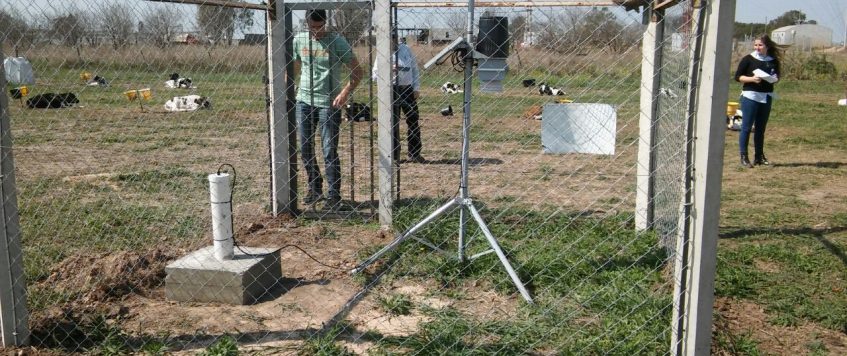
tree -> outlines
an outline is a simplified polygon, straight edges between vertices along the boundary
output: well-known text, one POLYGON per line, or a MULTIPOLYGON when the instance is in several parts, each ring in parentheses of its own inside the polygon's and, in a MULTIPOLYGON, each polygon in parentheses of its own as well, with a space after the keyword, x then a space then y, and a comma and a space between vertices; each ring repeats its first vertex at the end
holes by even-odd
POLYGON ((736 22, 734 28, 734 32, 733 37, 737 39, 742 40, 761 34, 765 33, 767 30, 767 25, 762 23, 740 23, 736 22))
POLYGON ((581 45, 579 37, 574 30, 576 24, 584 13, 583 9, 567 8, 563 12, 550 16, 546 21, 536 24, 537 30, 533 31, 538 34, 537 44, 546 49, 562 53, 565 52, 577 50, 581 45))
POLYGON ((369 11, 365 9, 344 9, 333 12, 332 20, 332 30, 343 35, 349 43, 353 44, 358 43, 369 24, 369 11))
POLYGON ((768 22, 768 29, 774 29, 786 26, 802 24, 806 23, 806 14, 801 11, 797 10, 790 10, 781 15, 775 19, 768 22))
MULTIPOLYGON (((215 44, 217 44, 225 40, 229 46, 232 44, 233 37, 236 29, 243 30, 253 25, 253 21, 252 10, 246 8, 238 9, 227 7, 211 5, 200 5, 197 15, 197 19, 198 25, 205 36, 215 44)), ((239 3, 244 1, 238 0, 239 3)))
POLYGON ((56 17, 51 20, 50 34, 52 38, 57 39, 64 44, 68 46, 78 46, 87 32, 85 23, 81 19, 80 15, 73 13, 68 13, 68 14, 56 17))
POLYGON ((605 7, 601 8, 593 8, 580 18, 578 23, 575 27, 576 34, 587 43, 597 48, 608 48, 615 52, 619 51, 624 47, 621 38, 623 31, 623 25, 618 21, 616 16, 605 7))
POLYGON ((102 8, 101 23, 101 29, 111 41, 114 48, 117 49, 124 47, 130 42, 130 38, 134 29, 132 15, 127 7, 118 3, 106 5, 102 8))
POLYGON ((511 20, 510 26, 510 37, 514 47, 519 47, 524 41, 525 35, 527 31, 527 26, 528 26, 526 18, 522 15, 519 15, 511 20))
POLYGON ((23 16, 15 11, 7 12, 6 10, 0 9, 0 39, 14 47, 22 45, 31 45, 34 41, 34 37, 28 24, 22 20, 23 16))
POLYGON ((446 25, 450 32, 455 34, 455 37, 451 38, 462 37, 466 34, 467 28, 467 15, 463 13, 456 12, 452 12, 450 15, 446 17, 446 25))
POLYGON ((143 32, 146 37, 154 43, 157 47, 164 48, 170 44, 171 40, 181 26, 178 26, 179 20, 177 13, 160 8, 156 10, 148 12, 145 16, 143 22, 139 24, 139 32, 143 32))

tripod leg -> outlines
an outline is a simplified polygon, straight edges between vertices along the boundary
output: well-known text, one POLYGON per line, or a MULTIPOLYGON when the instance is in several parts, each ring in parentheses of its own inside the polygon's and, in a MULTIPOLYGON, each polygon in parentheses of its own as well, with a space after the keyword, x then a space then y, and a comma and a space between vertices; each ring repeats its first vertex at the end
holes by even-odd
POLYGON ((394 249, 403 242, 427 224, 435 220, 439 216, 460 204, 458 198, 449 201, 431 213, 430 215, 423 219, 398 237, 390 243, 352 269, 349 273, 354 274, 360 272, 369 266, 386 253, 394 249))
POLYGON ((526 289, 524 285, 517 275, 494 237, 483 220, 481 216, 472 203, 471 203, 466 205, 466 206, 478 224, 479 227, 487 239, 492 248, 495 252, 509 275, 521 294, 528 303, 532 304, 533 300, 526 289))
POLYGON ((467 219, 464 208, 460 209, 459 225, 459 229, 458 250, 458 258, 460 262, 464 262, 466 260, 465 251, 465 239, 466 227, 465 229, 467 219))

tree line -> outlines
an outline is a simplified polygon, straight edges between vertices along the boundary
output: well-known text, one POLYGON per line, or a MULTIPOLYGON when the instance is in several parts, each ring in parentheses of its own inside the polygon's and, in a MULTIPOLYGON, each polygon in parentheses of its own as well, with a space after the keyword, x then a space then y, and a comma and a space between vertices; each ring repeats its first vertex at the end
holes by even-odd
POLYGON ((763 34, 767 34, 776 29, 787 26, 805 24, 817 24, 816 20, 808 20, 806 14, 798 10, 791 10, 784 13, 778 17, 765 23, 745 23, 735 22, 734 31, 734 38, 737 39, 742 40, 763 34))
POLYGON ((124 3, 115 3, 105 5, 93 11, 83 12, 76 9, 70 9, 62 13, 33 23, 25 21, 21 13, 13 9, 0 9, 0 41, 15 47, 24 47, 46 42, 62 44, 74 47, 83 45, 98 46, 107 43, 116 49, 140 42, 152 43, 163 48, 172 44, 176 36, 186 32, 195 32, 199 38, 200 42, 213 45, 222 44, 232 45, 236 30, 244 31, 254 25, 253 11, 248 9, 239 9, 208 5, 199 5, 196 17, 197 29, 193 31, 189 29, 192 25, 181 13, 164 7, 146 9, 138 16, 124 3))

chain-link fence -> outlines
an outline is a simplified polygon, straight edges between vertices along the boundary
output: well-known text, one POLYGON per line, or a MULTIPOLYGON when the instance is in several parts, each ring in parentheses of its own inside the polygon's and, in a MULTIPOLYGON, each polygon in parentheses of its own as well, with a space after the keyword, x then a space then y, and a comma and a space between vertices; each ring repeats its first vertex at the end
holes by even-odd
POLYGON ((238 349, 267 354, 421 353, 426 354, 663 354, 671 351, 673 302, 673 242, 679 234, 685 187, 690 49, 694 42, 690 1, 680 1, 664 13, 665 23, 654 157, 654 222, 646 232, 635 229, 636 173, 638 162, 643 34, 650 17, 607 1, 515 4, 477 2, 472 22, 476 39, 503 40, 488 57, 505 51, 508 70, 500 83, 481 84, 475 68, 472 85, 466 86, 467 54, 487 49, 471 45, 438 59, 443 48, 467 35, 468 8, 460 2, 393 2, 390 11, 367 2, 273 2, 270 11, 265 4, 227 1, 93 1, 65 2, 0 0, 0 35, 5 56, 23 59, 13 69, 24 76, 30 63, 35 81, 9 82, 9 115, 13 138, 30 344, 39 349, 76 353, 226 353, 238 349), (212 196, 212 210, 222 203, 221 215, 210 215, 210 174, 226 177, 232 195, 212 196), (395 126, 386 130, 378 99, 381 87, 393 93, 395 126), (234 260, 215 259, 221 239, 234 231, 234 260), (380 46, 394 32, 389 68, 379 69, 380 46), (268 21, 283 21, 278 47, 268 40, 268 21), (376 31, 374 13, 390 13, 391 31, 376 31), (379 226, 379 209, 391 209, 391 229, 379 226), (365 267, 358 264, 386 245, 391 247, 365 267), (294 199, 275 216, 280 195, 294 199), (426 218, 452 200, 456 203, 431 220, 426 218), (283 103, 282 117, 274 117, 274 102, 283 103), (285 68, 274 68, 268 50, 285 68))

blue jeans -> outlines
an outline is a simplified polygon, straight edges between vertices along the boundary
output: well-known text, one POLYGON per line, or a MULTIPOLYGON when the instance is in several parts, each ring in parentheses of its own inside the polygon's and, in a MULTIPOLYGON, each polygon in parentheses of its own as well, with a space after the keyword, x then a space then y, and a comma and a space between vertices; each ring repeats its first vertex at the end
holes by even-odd
POLYGON ((298 101, 296 111, 302 160, 308 176, 309 193, 315 195, 322 195, 322 179, 315 155, 315 137, 316 125, 320 130, 322 150, 329 190, 327 198, 331 200, 340 199, 341 177, 340 159, 337 151, 341 118, 341 111, 335 108, 323 108, 314 106, 298 101))
POLYGON ((740 99, 740 107, 742 111, 742 119, 741 130, 739 136, 739 152, 744 155, 748 155, 748 144, 751 131, 753 132, 753 136, 755 157, 759 157, 763 155, 763 151, 765 132, 772 105, 772 97, 768 95, 766 103, 760 103, 742 96, 740 99))

